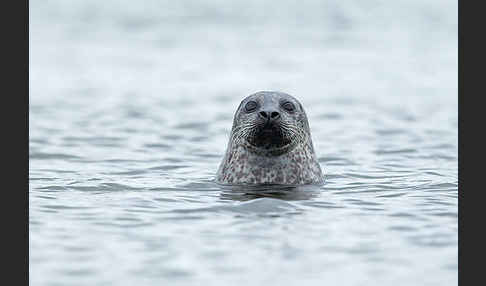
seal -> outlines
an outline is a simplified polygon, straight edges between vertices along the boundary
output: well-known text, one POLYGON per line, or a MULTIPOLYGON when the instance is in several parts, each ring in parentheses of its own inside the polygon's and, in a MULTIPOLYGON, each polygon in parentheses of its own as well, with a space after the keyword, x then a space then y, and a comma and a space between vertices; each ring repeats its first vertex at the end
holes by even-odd
POLYGON ((242 100, 234 116, 233 124, 228 145, 224 156, 216 174, 215 182, 224 185, 291 185, 320 184, 324 183, 324 178, 314 150, 309 126, 306 114, 300 102, 292 96, 283 92, 269 91, 261 91, 250 95, 242 100))

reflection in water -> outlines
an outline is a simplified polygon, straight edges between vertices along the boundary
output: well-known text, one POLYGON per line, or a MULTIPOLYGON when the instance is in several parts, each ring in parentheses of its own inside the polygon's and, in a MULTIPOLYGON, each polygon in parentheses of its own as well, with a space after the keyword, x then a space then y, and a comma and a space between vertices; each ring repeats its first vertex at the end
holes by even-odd
POLYGON ((223 200, 246 201, 261 198, 270 198, 290 201, 307 200, 317 197, 321 191, 321 187, 312 185, 295 186, 273 185, 262 185, 258 186, 222 186, 222 191, 219 197, 223 200))

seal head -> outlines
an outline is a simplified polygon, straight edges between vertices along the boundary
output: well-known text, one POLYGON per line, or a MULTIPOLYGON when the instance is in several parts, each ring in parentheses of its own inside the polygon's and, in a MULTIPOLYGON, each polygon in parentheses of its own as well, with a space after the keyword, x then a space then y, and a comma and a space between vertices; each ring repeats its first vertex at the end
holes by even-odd
POLYGON ((257 184, 281 184, 285 185, 322 184, 323 180, 322 172, 314 151, 307 117, 303 108, 299 101, 289 94, 278 92, 262 91, 251 95, 242 100, 235 114, 230 138, 225 155, 221 163, 216 176, 216 182, 222 184, 236 185, 257 184))

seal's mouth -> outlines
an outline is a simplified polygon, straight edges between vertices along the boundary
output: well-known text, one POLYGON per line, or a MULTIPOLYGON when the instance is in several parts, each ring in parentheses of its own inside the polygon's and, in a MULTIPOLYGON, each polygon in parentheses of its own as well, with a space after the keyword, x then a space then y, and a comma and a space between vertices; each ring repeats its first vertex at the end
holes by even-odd
POLYGON ((284 134, 279 124, 275 123, 267 123, 267 124, 255 128, 254 132, 247 138, 248 143, 254 147, 269 150, 275 149, 279 149, 286 146, 290 144, 291 142, 284 134))

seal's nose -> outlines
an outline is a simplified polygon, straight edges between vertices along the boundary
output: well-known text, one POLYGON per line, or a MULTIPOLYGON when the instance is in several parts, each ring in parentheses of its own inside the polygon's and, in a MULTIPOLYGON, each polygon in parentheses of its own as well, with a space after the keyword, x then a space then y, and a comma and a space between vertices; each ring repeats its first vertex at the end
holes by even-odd
POLYGON ((268 121, 274 121, 280 118, 280 113, 276 111, 260 111, 259 114, 259 116, 268 121))

